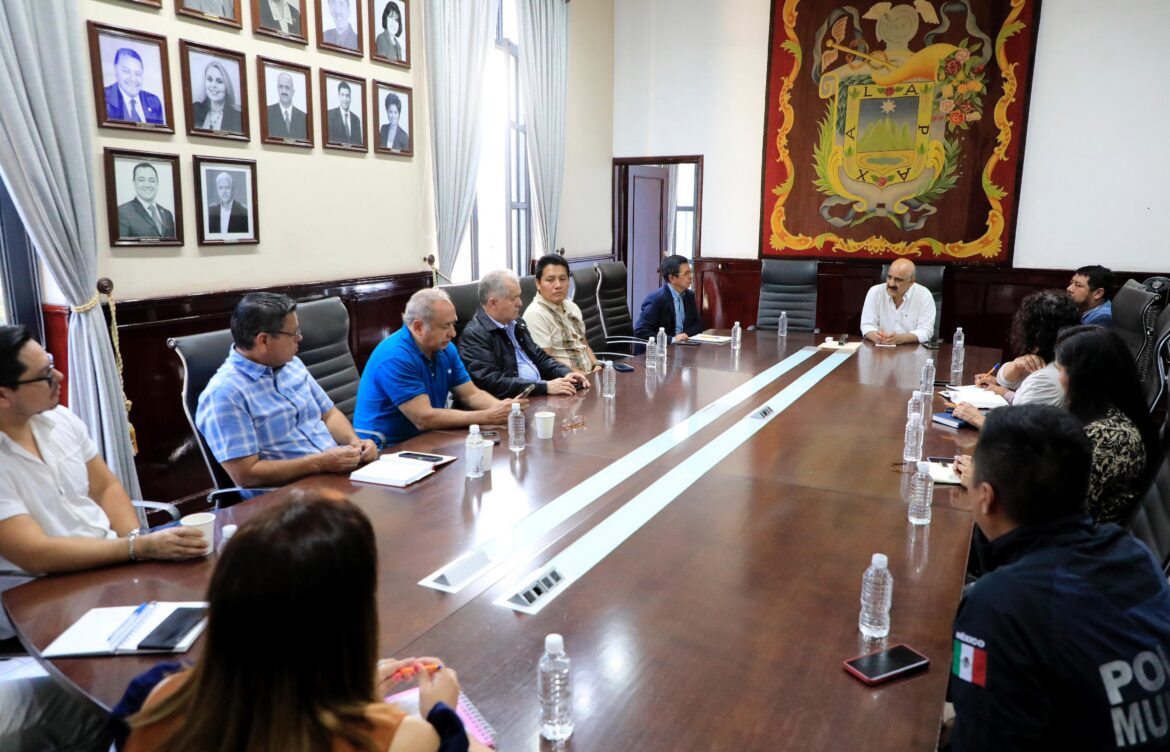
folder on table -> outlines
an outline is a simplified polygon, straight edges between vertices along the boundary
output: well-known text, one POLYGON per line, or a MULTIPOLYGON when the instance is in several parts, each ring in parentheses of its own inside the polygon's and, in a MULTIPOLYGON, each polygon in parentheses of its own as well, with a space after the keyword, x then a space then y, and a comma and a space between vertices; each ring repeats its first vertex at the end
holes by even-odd
POLYGON ((206 624, 207 602, 161 602, 153 601, 136 606, 92 608, 50 644, 42 653, 45 658, 143 653, 173 653, 186 652, 202 632, 206 624))

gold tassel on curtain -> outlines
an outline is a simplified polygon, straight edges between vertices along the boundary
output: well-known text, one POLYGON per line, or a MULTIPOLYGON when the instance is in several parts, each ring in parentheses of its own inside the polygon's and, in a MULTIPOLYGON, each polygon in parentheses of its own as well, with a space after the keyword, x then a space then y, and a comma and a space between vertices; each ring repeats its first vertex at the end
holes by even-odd
POLYGON ((116 313, 116 302, 113 292, 113 282, 107 278, 100 278, 97 283, 97 291, 91 299, 81 306, 71 307, 71 311, 75 313, 84 313, 99 305, 100 294, 107 296, 110 313, 110 330, 119 381, 119 386, 126 412, 133 455, 137 456, 138 450, 136 432, 133 424, 129 422, 129 415, 133 404, 125 396, 123 376, 123 362, 120 350, 116 313))

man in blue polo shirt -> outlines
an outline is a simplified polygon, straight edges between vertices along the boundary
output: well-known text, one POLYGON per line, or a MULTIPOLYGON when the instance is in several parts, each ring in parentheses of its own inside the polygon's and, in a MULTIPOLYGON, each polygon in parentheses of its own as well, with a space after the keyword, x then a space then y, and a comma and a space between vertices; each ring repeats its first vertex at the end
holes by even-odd
POLYGON ((456 311, 447 294, 442 290, 431 288, 418 291, 410 299, 404 312, 404 326, 376 347, 365 367, 359 387, 353 423, 360 429, 379 431, 389 443, 398 443, 428 430, 469 426, 473 424, 505 424, 514 399, 501 400, 474 386, 452 342, 455 335, 456 311), (446 408, 449 391, 469 410, 446 408))
POLYGON ((246 295, 233 311, 231 326, 234 342, 226 360, 209 382, 198 401, 196 423, 216 459, 237 485, 245 487, 281 485, 315 473, 348 472, 378 457, 377 446, 370 440, 359 440, 346 416, 336 407, 296 355, 301 337, 295 301, 283 294, 253 293, 246 295))
POLYGON ((1099 265, 1091 265, 1079 268, 1075 271, 1067 288, 1067 292, 1077 305, 1081 312, 1081 324, 1112 327, 1112 314, 1111 299, 1114 283, 1114 276, 1111 270, 1099 265))

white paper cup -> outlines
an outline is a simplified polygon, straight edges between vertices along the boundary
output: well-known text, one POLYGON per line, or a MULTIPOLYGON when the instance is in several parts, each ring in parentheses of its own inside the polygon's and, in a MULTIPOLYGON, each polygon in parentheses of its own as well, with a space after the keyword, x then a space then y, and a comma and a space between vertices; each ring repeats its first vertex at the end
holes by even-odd
POLYGON ((555 423, 556 413, 545 411, 535 413, 535 425, 537 438, 542 439, 551 439, 553 435, 555 423))
POLYGON ((182 517, 180 521, 181 526, 193 528, 199 530, 203 535, 206 541, 205 546, 204 555, 210 554, 214 548, 215 515, 211 513, 196 513, 182 517))

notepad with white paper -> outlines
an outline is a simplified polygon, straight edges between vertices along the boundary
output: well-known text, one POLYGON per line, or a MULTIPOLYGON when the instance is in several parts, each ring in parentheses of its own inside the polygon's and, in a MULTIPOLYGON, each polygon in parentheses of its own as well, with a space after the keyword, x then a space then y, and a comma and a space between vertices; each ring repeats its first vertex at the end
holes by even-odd
POLYGON ((975 385, 948 387, 943 393, 955 403, 967 403, 979 409, 992 409, 1008 405, 1007 401, 1000 395, 994 392, 975 385))
POLYGON ((206 624, 206 602, 155 602, 132 606, 92 608, 50 644, 41 654, 47 658, 77 656, 109 655, 135 653, 172 653, 186 652, 202 632, 206 624), (181 609, 199 609, 199 614, 183 613, 191 616, 181 634, 177 635, 170 648, 143 649, 138 646, 149 638, 174 614, 181 609))
POLYGON ((942 484, 957 485, 961 483, 959 476, 954 472, 953 463, 945 464, 931 461, 933 462, 928 462, 930 475, 935 484, 942 484))
POLYGON ((385 455, 378 460, 370 463, 352 472, 349 476, 350 480, 398 487, 405 487, 433 473, 435 464, 431 462, 403 458, 395 455, 385 455))
POLYGON ((689 337, 689 341, 710 344, 718 344, 720 345, 729 343, 731 340, 731 336, 726 336, 706 334, 701 334, 703 333, 689 337))

